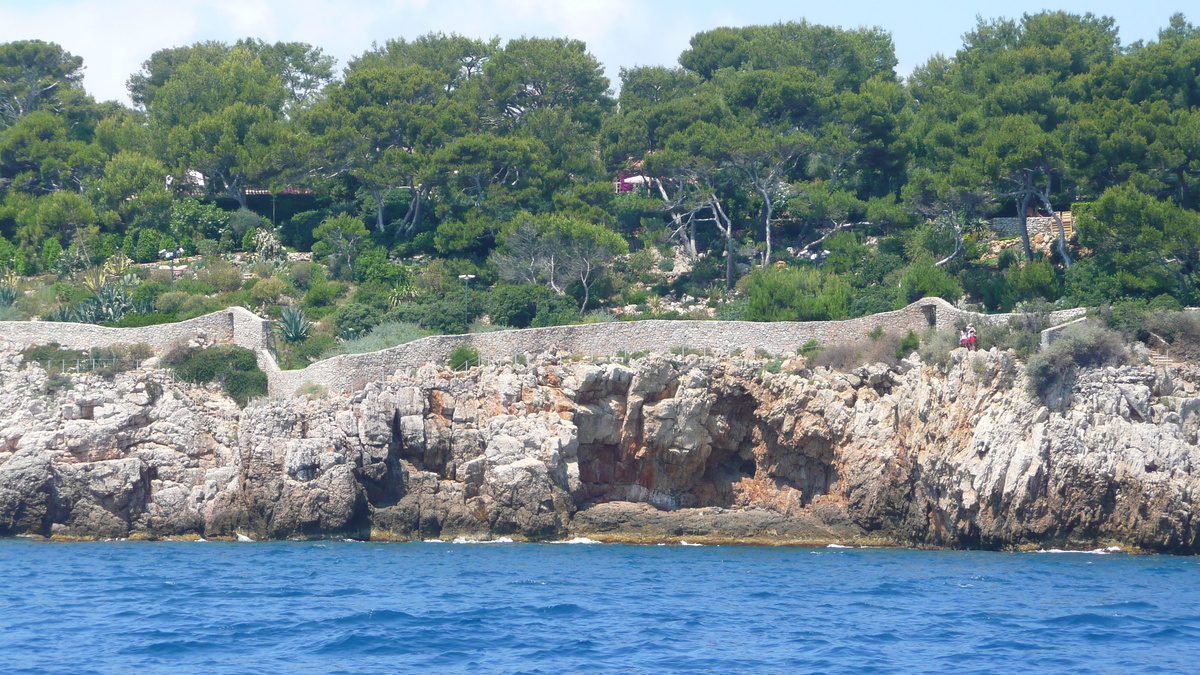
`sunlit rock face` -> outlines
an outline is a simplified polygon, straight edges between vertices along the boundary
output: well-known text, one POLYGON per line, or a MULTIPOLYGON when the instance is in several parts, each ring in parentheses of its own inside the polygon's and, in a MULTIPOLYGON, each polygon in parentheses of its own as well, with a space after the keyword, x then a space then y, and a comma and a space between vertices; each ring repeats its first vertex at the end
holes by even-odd
POLYGON ((451 372, 429 366, 370 384, 353 394, 261 400, 241 410, 217 389, 174 383, 166 370, 71 376, 69 389, 13 351, 0 352, 0 533, 71 537, 343 537, 389 539, 509 536, 541 540, 581 535, 610 540, 648 541, 683 538, 771 543, 857 543, 996 548, 1047 545, 1112 545, 1156 551, 1196 552, 1198 529, 1191 516, 1199 468, 1197 371, 1135 367, 1086 371, 1042 401, 1030 397, 1011 354, 958 351, 944 372, 911 359, 896 367, 869 364, 848 373, 806 370, 801 362, 654 356, 626 362, 590 363, 547 354, 533 363, 451 372))

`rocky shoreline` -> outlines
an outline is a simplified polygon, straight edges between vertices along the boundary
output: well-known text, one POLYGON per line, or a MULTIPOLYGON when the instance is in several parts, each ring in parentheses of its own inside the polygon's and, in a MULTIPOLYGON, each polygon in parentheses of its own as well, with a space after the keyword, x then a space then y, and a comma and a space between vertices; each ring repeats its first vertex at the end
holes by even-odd
POLYGON ((954 352, 945 372, 913 358, 894 368, 872 364, 848 373, 807 370, 801 362, 661 356, 593 363, 548 354, 528 365, 510 364, 457 373, 429 366, 397 374, 354 393, 257 400, 242 410, 215 388, 173 383, 168 372, 151 368, 111 375, 70 375, 68 385, 10 349, 0 351, 0 536, 75 538, 289 538, 562 540, 580 536, 601 541, 903 546, 995 549, 1120 547, 1131 551, 1195 553, 1200 547, 1192 511, 1200 493, 1200 450, 1197 446, 1200 371, 1130 367, 1081 372, 1073 386, 1050 397, 1054 409, 1029 396, 1010 354, 954 352))

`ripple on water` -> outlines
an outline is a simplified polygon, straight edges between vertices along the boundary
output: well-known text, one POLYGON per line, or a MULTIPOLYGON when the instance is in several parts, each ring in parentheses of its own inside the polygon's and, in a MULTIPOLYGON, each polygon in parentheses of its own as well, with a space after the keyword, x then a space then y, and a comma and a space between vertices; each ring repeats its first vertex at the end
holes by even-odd
POLYGON ((183 673, 376 672, 406 668, 429 672, 851 672, 1006 672, 1087 671, 1192 672, 1200 654, 1200 587, 1194 559, 1113 555, 1039 555, 885 550, 765 549, 746 547, 679 547, 401 544, 383 545, 356 542, 208 544, 117 542, 60 546, 0 539, 0 648, 6 673, 164 671, 183 673), (45 650, 45 636, 55 636, 55 649, 45 650))

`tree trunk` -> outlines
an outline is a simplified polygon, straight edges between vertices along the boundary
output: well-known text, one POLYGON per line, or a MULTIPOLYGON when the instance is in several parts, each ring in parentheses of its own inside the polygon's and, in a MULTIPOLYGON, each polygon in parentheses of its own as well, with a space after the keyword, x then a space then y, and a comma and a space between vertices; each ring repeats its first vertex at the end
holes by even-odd
POLYGON ((1058 213, 1052 207, 1046 195, 1041 195, 1041 199, 1046 209, 1050 212, 1056 223, 1059 235, 1058 240, 1058 244, 1059 252, 1063 260, 1064 267, 1069 268, 1073 265, 1073 261, 1066 247, 1065 234, 1065 228, 1062 220, 1058 213))
POLYGON ((413 232, 419 224, 423 213, 424 194, 422 188, 414 188, 414 193, 415 209, 412 220, 408 224, 407 229, 407 233, 413 232))
POLYGON ((374 188, 370 189, 370 193, 376 203, 376 211, 377 231, 382 233, 384 229, 385 206, 381 190, 374 188))
POLYGON ((239 179, 231 179, 224 174, 218 174, 220 177, 228 195, 238 203, 241 209, 247 208, 247 199, 245 193, 241 188, 239 179))
POLYGON ((590 297, 590 284, 584 279, 580 281, 584 291, 584 297, 580 309, 580 315, 583 316, 586 310, 590 297))
POLYGON ((773 208, 771 203, 764 191, 764 219, 765 241, 766 246, 763 264, 764 269, 770 264, 772 253, 772 245, 771 218, 773 214, 773 208))
POLYGON ((723 210, 718 200, 713 196, 710 200, 710 204, 713 210, 718 228, 724 236, 726 245, 726 290, 731 290, 733 287, 733 248, 732 223, 723 210))
POLYGON ((1027 223, 1027 214, 1030 203, 1032 200, 1032 195, 1025 191, 1017 203, 1018 209, 1019 226, 1023 244, 1026 260, 1032 260, 1032 252, 1027 223))
POLYGON ((935 263, 935 267, 940 267, 946 264, 952 260, 961 252, 963 245, 963 240, 962 227, 958 226, 952 226, 955 236, 955 249, 950 255, 935 263))

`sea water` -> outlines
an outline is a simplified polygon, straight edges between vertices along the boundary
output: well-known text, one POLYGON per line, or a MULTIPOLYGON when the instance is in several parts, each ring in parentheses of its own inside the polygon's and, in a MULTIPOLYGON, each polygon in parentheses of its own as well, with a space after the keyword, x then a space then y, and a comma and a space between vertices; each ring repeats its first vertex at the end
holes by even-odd
POLYGON ((1200 558, 1056 553, 940 552, 880 549, 445 543, 382 544, 353 542, 287 543, 165 542, 50 543, 0 540, 0 671, 7 673, 563 673, 1028 672, 1200 672, 1200 558))

